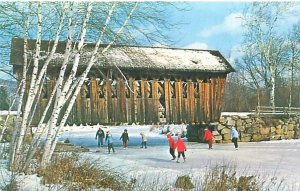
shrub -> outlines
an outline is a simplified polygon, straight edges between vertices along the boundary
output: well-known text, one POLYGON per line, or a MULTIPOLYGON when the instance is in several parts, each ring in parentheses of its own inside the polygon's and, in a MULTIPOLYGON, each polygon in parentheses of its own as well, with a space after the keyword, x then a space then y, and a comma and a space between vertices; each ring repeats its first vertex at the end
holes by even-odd
POLYGON ((242 176, 238 176, 235 167, 228 165, 218 166, 218 165, 208 170, 204 176, 204 180, 200 184, 201 189, 199 190, 206 191, 210 191, 214 190, 223 191, 233 190, 240 191, 253 191, 266 190, 264 189, 271 190, 275 189, 279 191, 282 186, 283 180, 276 182, 276 179, 272 178, 270 179, 267 177, 263 177, 259 175, 249 175, 244 171, 242 176))
POLYGON ((51 163, 44 169, 38 169, 38 175, 42 177, 42 182, 45 184, 61 184, 65 189, 70 190, 81 190, 95 188, 108 188, 114 190, 128 190, 129 185, 120 175, 116 173, 106 165, 103 164, 103 161, 93 161, 89 159, 80 159, 77 154, 66 154, 55 156, 51 163))
MULTIPOLYGON (((0 121, 0 134, 3 133, 3 136, 1 142, 3 143, 10 142, 11 140, 11 139, 13 132, 13 122, 14 118, 12 117, 10 117, 5 125, 5 119, 1 120, 0 121), (4 132, 1 131, 5 130, 4 131, 4 132)), ((6 116, 5 117, 6 119, 6 116)))
POLYGON ((185 176, 179 176, 176 181, 175 186, 177 188, 187 189, 191 189, 195 187, 194 186, 192 182, 191 183, 191 178, 187 175, 183 175, 185 176))

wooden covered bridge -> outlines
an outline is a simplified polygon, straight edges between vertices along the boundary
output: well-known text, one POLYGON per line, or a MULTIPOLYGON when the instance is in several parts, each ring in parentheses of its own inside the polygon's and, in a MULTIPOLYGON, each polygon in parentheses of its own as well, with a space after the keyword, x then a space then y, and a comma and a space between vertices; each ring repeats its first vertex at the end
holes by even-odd
MULTIPOLYGON (((152 47, 120 46, 112 46, 105 54, 99 56, 98 60, 91 70, 88 77, 79 94, 68 119, 68 124, 104 124, 133 123, 146 124, 169 123, 179 124, 184 123, 190 124, 215 121, 219 120, 221 109, 221 104, 224 93, 225 83, 227 74, 234 71, 232 67, 220 53, 219 51, 152 47)), ((40 118, 50 96, 50 93, 55 84, 57 76, 62 61, 65 48, 65 42, 60 42, 55 55, 55 59, 50 64, 47 74, 47 79, 44 85, 40 102, 37 109, 37 113, 35 117, 35 124, 40 118)), ((10 62, 19 81, 22 73, 23 63, 23 39, 13 38, 12 43, 11 59, 10 62)), ((81 57, 80 66, 81 72, 85 67, 87 58, 92 50, 93 44, 87 44, 84 52, 81 57)), ((46 52, 49 42, 42 41, 42 51, 46 52)), ((29 48, 33 50, 35 42, 36 41, 29 41, 29 48)))

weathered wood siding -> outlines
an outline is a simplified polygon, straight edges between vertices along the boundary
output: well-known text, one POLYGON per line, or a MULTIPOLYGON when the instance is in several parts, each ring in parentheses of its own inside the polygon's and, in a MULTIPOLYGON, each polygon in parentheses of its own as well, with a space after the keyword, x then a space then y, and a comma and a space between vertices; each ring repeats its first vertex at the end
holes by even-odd
MULTIPOLYGON (((183 80, 179 78, 172 80, 167 78, 163 79, 154 78, 150 80, 146 78, 142 78, 136 81, 135 77, 129 77, 128 86, 122 77, 114 80, 101 79, 92 77, 84 84, 69 116, 67 123, 71 125, 74 124, 78 125, 83 124, 106 124, 129 123, 149 124, 168 123, 173 123, 177 124, 184 123, 197 123, 214 121, 218 121, 221 111, 221 102, 223 97, 226 75, 211 78, 209 81, 191 79, 183 80)), ((33 124, 37 124, 47 104, 56 81, 52 79, 47 81, 44 86, 40 102, 37 106, 37 112, 33 120, 33 124)))

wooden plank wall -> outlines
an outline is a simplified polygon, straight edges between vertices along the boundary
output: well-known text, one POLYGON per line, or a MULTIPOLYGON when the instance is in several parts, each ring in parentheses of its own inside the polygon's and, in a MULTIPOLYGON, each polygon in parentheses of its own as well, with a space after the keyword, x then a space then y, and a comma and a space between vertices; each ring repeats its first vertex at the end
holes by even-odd
MULTIPOLYGON (((191 78, 186 81, 179 79, 173 81, 167 78, 163 80, 155 79, 150 80, 145 78, 136 81, 134 77, 128 77, 130 89, 126 84, 123 78, 116 79, 115 81, 102 79, 100 80, 92 76, 89 83, 84 85, 78 96, 68 119, 68 125, 74 124, 78 125, 83 124, 109 124, 128 123, 151 124, 156 124, 160 123, 160 115, 159 110, 163 107, 165 119, 166 123, 171 123, 178 124, 185 123, 189 124, 215 121, 219 120, 221 109, 221 103, 223 98, 225 86, 226 77, 220 77, 212 78, 209 83, 205 83, 201 80, 193 81, 191 78)), ((33 124, 37 124, 42 112, 46 106, 55 82, 54 80, 49 80, 46 85, 47 96, 44 96, 40 102, 37 115, 34 119, 33 124)))

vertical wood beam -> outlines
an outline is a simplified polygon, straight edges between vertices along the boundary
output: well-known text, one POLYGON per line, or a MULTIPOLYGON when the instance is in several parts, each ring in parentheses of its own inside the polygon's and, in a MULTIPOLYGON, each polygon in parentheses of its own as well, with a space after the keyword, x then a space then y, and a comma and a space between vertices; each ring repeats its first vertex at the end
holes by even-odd
POLYGON ((172 88, 170 83, 170 79, 165 78, 164 81, 164 87, 165 101, 165 105, 166 121, 167 123, 171 123, 172 121, 172 95, 171 88, 172 88))
POLYGON ((111 85, 108 78, 106 78, 104 82, 105 90, 106 90, 105 93, 105 102, 104 102, 107 113, 106 113, 108 121, 108 123, 111 123, 113 119, 112 110, 112 94, 111 85))
POLYGON ((175 84, 175 94, 176 98, 175 111, 173 112, 177 113, 177 117, 176 122, 178 123, 182 123, 183 103, 182 105, 183 99, 182 82, 180 79, 176 79, 175 84))
POLYGON ((81 89, 80 91, 81 101, 81 122, 84 126, 85 125, 87 121, 86 118, 87 120, 86 104, 87 103, 86 98, 86 93, 84 87, 85 89, 85 84, 84 84, 81 89))
MULTIPOLYGON (((104 105, 105 101, 104 95, 102 96, 101 97, 99 93, 99 99, 99 100, 97 104, 98 115, 98 119, 97 124, 99 123, 100 124, 107 123, 107 115, 105 115, 105 109, 104 105)), ((98 84, 98 89, 100 86, 100 84, 98 84)), ((99 88, 98 91, 99 92, 99 88)))
POLYGON ((210 118, 210 83, 205 83, 205 93, 204 91, 205 95, 205 114, 206 118, 205 116, 205 121, 208 121, 210 118))
POLYGON ((187 83, 187 92, 188 108, 188 122, 190 123, 194 123, 195 121, 195 105, 194 84, 191 80, 188 80, 187 83))
POLYGON ((158 79, 155 79, 155 77, 152 81, 152 101, 153 105, 152 106, 153 110, 153 114, 152 117, 153 115, 152 122, 154 122, 156 125, 159 121, 159 101, 158 88, 159 84, 158 83, 158 79))
POLYGON ((198 91, 199 95, 199 115, 198 113, 199 118, 199 122, 203 122, 205 119, 205 96, 204 92, 205 90, 205 86, 202 82, 202 81, 199 80, 199 93, 198 91))
POLYGON ((76 101, 76 116, 75 123, 76 125, 80 125, 82 121, 81 120, 81 113, 82 115, 81 108, 82 110, 81 105, 82 100, 81 102, 81 100, 82 96, 81 98, 81 94, 80 92, 77 96, 76 101))
POLYGON ((213 121, 214 115, 215 102, 214 97, 215 82, 214 79, 210 79, 210 90, 209 95, 210 99, 209 106, 210 114, 209 112, 210 117, 209 120, 212 121, 213 121))
POLYGON ((123 79, 124 78, 118 78, 117 81, 117 113, 118 113, 116 121, 119 122, 127 122, 126 118, 126 98, 125 87, 125 83, 123 79))
POLYGON ((220 79, 218 79, 219 85, 219 90, 218 95, 219 93, 218 102, 218 116, 220 117, 222 109, 221 105, 224 98, 225 88, 226 80, 226 76, 222 77, 224 76, 218 78, 220 79))
POLYGON ((98 120, 98 106, 97 108, 98 102, 98 97, 99 99, 97 88, 98 90, 96 78, 95 77, 91 77, 90 82, 90 103, 91 107, 90 105, 91 113, 91 122, 93 125, 97 124, 98 120))
POLYGON ((143 78, 141 80, 141 95, 142 103, 141 101, 142 106, 141 104, 142 111, 141 115, 142 121, 140 121, 142 124, 145 123, 147 124, 149 122, 148 118, 147 114, 148 116, 148 107, 149 109, 148 102, 149 93, 148 90, 148 86, 147 79, 143 78))
POLYGON ((130 97, 128 101, 128 113, 129 111, 128 119, 128 123, 133 123, 135 122, 136 106, 137 102, 136 104, 136 85, 135 80, 134 78, 130 76, 128 80, 129 80, 129 85, 132 91, 129 92, 130 97))

